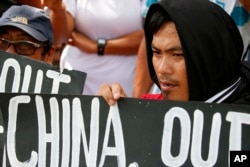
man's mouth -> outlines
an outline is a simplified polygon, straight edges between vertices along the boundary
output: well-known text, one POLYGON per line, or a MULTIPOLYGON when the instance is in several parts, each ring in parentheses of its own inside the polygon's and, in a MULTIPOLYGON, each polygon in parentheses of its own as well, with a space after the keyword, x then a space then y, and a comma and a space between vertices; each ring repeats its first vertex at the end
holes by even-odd
POLYGON ((165 93, 167 93, 176 87, 177 85, 173 83, 166 81, 160 81, 161 90, 165 93))

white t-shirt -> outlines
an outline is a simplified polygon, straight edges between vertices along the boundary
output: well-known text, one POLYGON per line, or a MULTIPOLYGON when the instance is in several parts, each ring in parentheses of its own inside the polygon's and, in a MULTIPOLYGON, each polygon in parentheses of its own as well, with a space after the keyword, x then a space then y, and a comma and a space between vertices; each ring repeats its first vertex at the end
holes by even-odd
MULTIPOLYGON (((95 40, 99 38, 111 39, 119 37, 141 29, 143 25, 141 14, 142 7, 144 3, 142 0, 64 0, 67 9, 75 19, 75 29, 80 32, 95 40)), ((90 54, 82 52, 76 47, 67 45, 63 51, 60 62, 61 69, 72 69, 85 72, 88 74, 84 88, 83 94, 88 95, 95 95, 102 83, 106 83, 111 84, 116 82, 121 84, 125 90, 128 96, 132 96, 132 91, 136 60, 136 55, 127 56, 117 55, 109 55, 99 56, 96 54, 90 54)))

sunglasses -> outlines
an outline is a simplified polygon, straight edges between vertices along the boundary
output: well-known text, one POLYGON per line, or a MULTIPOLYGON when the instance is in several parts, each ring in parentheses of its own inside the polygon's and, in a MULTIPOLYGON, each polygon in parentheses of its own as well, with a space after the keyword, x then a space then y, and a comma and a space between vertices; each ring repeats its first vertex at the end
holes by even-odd
POLYGON ((47 46, 45 45, 47 44, 39 44, 34 42, 21 40, 19 41, 12 41, 2 38, 0 40, 0 50, 5 51, 11 46, 9 45, 13 45, 16 53, 22 55, 30 55, 34 54, 37 49, 43 47, 47 46))

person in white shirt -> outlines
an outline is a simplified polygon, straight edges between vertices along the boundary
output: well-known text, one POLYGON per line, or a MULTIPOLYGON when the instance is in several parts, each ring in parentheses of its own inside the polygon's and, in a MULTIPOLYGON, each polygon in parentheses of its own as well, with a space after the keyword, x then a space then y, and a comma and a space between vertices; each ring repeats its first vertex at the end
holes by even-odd
POLYGON ((44 0, 43 5, 48 7, 50 11, 51 19, 54 26, 55 42, 67 42, 67 44, 63 51, 60 62, 60 67, 63 69, 72 69, 88 73, 84 89, 83 94, 88 95, 95 95, 101 83, 110 83, 117 82, 121 83, 130 97, 132 94, 132 88, 134 77, 136 58, 136 54, 141 40, 143 36, 143 32, 142 28, 143 24, 143 20, 141 14, 142 7, 144 3, 142 0, 104 0, 100 1, 94 0, 63 0, 44 0), (70 42, 66 41, 70 38, 70 42))

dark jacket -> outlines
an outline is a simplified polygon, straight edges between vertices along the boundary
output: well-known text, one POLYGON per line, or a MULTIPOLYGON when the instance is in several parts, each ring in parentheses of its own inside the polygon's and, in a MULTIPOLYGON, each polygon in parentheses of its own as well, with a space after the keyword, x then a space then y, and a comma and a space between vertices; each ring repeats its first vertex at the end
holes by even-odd
POLYGON ((147 14, 144 27, 145 33, 147 53, 149 71, 152 79, 157 85, 158 83, 152 62, 152 52, 151 48, 152 36, 148 31, 146 27, 150 18, 154 12, 162 8, 175 24, 181 43, 184 52, 189 86, 189 100, 194 101, 201 101, 221 103, 229 103, 250 104, 250 67, 248 63, 240 61, 243 50, 243 42, 239 31, 235 23, 229 15, 219 6, 207 0, 162 0, 161 2, 151 5, 147 14))

